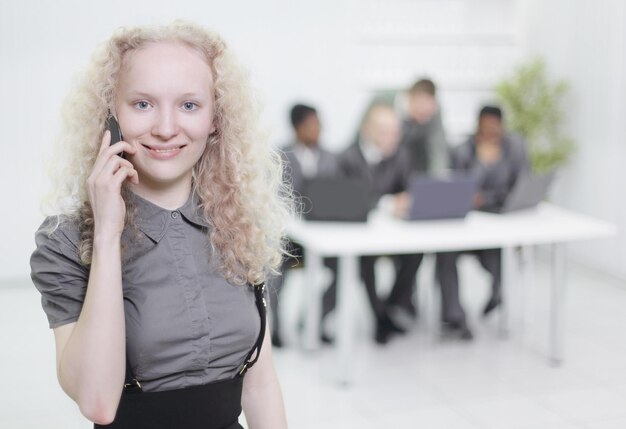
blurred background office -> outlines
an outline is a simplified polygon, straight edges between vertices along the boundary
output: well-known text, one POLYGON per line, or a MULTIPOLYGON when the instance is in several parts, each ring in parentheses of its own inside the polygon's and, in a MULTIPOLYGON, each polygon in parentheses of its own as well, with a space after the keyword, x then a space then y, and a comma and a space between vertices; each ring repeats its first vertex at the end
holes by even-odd
MULTIPOLYGON (((437 302, 433 258, 425 260, 418 273, 421 314, 415 330, 382 348, 373 343, 365 293, 353 304, 362 309, 353 386, 337 386, 332 376, 334 357, 332 346, 308 353, 300 347, 300 318, 303 302, 301 269, 286 275, 281 305, 284 348, 275 352, 276 365, 283 385, 289 421, 293 428, 379 428, 402 427, 481 428, 626 428, 626 335, 626 199, 622 190, 626 177, 626 2, 618 0, 324 0, 312 2, 280 0, 250 1, 92 1, 64 0, 0 2, 0 143, 1 151, 0 278, 0 428, 85 428, 89 426, 55 380, 54 342, 29 277, 29 257, 34 247, 33 234, 43 217, 39 201, 48 187, 47 162, 52 142, 60 123, 60 107, 75 72, 85 64, 94 47, 120 25, 168 22, 176 18, 190 19, 220 32, 245 64, 261 100, 268 138, 277 145, 294 140, 288 111, 296 102, 315 106, 323 125, 320 138, 325 149, 339 154, 354 140, 364 109, 374 97, 408 89, 421 77, 431 78, 437 85, 438 114, 448 146, 455 147, 476 131, 476 118, 482 105, 499 103, 495 86, 538 58, 542 59, 549 80, 568 82, 561 105, 562 133, 576 143, 567 162, 561 166, 550 193, 550 202, 615 224, 617 233, 610 238, 569 245, 565 363, 556 369, 545 364, 548 294, 549 260, 541 248, 533 255, 537 280, 525 296, 526 316, 505 342, 497 337, 495 322, 473 322, 474 342, 443 342, 427 319, 436 315, 427 308, 437 302)), ((477 318, 490 289, 490 281, 474 260, 460 258, 460 275, 476 287, 464 290, 468 318, 477 318)), ((382 265, 382 283, 391 284, 393 267, 382 265)))

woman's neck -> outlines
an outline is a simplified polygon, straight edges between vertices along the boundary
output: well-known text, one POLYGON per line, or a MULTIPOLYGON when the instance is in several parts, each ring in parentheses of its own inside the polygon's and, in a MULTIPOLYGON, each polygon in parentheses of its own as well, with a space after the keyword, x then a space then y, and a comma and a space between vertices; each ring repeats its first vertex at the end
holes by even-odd
POLYGON ((141 178, 139 184, 130 186, 131 191, 143 198, 158 206, 168 210, 174 210, 184 205, 188 200, 191 189, 191 177, 189 177, 174 183, 170 183, 166 185, 155 183, 142 183, 141 178))

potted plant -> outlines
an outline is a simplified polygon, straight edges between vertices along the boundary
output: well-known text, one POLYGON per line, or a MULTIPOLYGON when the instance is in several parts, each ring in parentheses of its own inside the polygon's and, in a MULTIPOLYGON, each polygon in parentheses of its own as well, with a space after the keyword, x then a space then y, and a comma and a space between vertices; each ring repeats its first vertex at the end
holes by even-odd
POLYGON ((532 167, 535 172, 539 173, 554 169, 567 161, 571 155, 575 147, 573 140, 563 135, 560 128, 563 117, 563 112, 561 108, 562 100, 568 88, 567 83, 561 80, 553 82, 548 79, 545 64, 540 58, 534 60, 517 68, 511 75, 500 82, 495 86, 495 93, 506 114, 505 119, 509 130, 520 134, 528 141, 532 167))

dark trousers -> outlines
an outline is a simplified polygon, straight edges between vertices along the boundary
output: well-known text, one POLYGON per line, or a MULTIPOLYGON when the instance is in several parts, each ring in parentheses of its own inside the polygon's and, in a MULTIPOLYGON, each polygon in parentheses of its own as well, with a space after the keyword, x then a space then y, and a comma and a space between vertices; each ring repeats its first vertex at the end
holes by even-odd
MULTIPOLYGON (((272 327, 272 336, 280 335, 280 317, 279 313, 280 297, 283 287, 285 274, 290 269, 304 265, 304 258, 302 246, 294 242, 289 242, 287 245, 288 252, 292 255, 284 258, 280 269, 282 275, 270 279, 269 283, 270 303, 272 327)), ((322 321, 334 308, 336 304, 336 288, 338 265, 338 258, 334 257, 323 258, 323 264, 332 271, 332 280, 323 295, 322 310, 322 321)))
POLYGON ((438 253, 436 259, 436 277, 439 283, 441 289, 442 303, 442 320, 445 322, 464 322, 466 317, 465 313, 460 302, 459 293, 459 284, 457 264, 458 257, 462 254, 471 254, 476 256, 483 268, 491 274, 492 280, 492 296, 499 298, 501 289, 501 249, 487 249, 483 250, 478 250, 459 252, 450 252, 438 253))
POLYGON ((376 290, 375 262, 381 255, 371 256, 365 256, 361 257, 360 262, 361 276, 364 283, 369 301, 374 314, 378 320, 388 315, 387 309, 391 306, 401 307, 411 313, 415 313, 416 311, 412 301, 417 271, 423 258, 423 254, 404 254, 402 255, 392 255, 396 271, 396 277, 391 291, 387 298, 383 300, 379 296, 376 290))

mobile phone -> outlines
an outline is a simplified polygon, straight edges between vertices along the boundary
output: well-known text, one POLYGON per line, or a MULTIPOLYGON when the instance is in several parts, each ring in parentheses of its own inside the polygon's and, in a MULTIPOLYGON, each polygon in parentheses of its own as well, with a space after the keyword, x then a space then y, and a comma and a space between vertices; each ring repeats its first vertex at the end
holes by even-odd
POLYGON ((111 137, 110 146, 124 139, 121 132, 118 121, 116 119, 113 115, 109 115, 106 121, 105 127, 110 131, 111 137))

